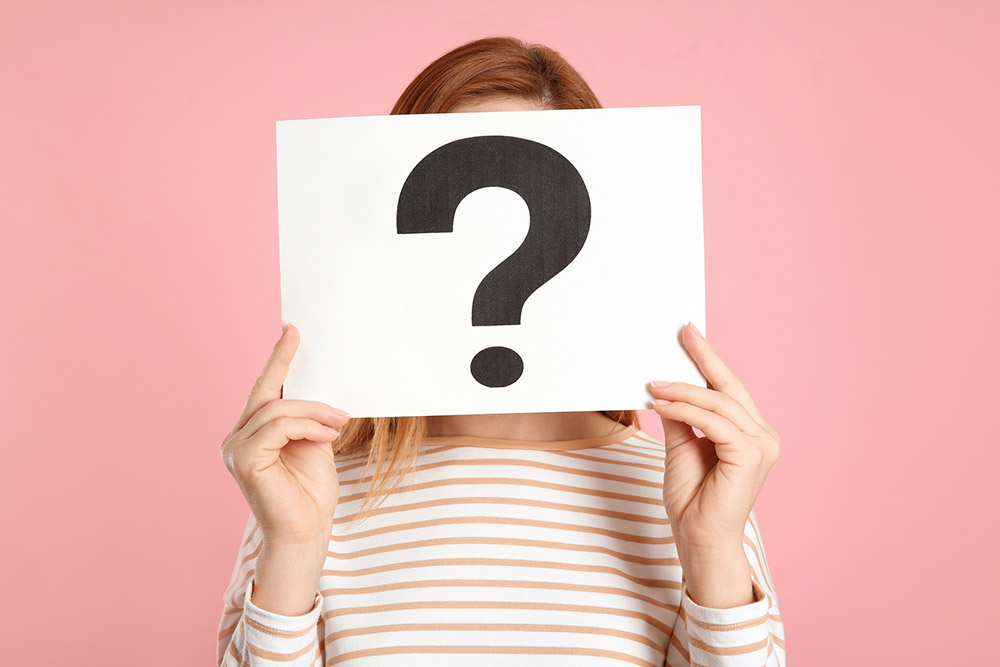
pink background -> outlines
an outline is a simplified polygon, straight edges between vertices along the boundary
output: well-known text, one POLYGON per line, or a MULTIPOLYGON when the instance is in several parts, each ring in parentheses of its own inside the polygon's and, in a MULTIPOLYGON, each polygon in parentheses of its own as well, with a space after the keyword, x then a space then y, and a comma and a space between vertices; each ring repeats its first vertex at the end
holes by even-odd
MULTIPOLYGON (((997 231, 999 10, 993 2, 561 2, 408 2, 225 2, 7 2, 0 20, 3 223, 4 378, 0 488, 4 526, 0 650, 6 664, 210 665, 222 600, 248 510, 218 451, 280 330, 274 128, 278 119, 384 114, 423 65, 465 40, 508 33, 555 47, 580 69, 606 106, 702 105, 709 340, 749 387, 762 411, 783 437, 782 454, 756 504, 794 666, 986 664, 997 619, 997 428, 997 231)), ((669 285, 645 285, 651 310, 669 285)), ((660 426, 646 414, 645 428, 659 437, 660 426)))

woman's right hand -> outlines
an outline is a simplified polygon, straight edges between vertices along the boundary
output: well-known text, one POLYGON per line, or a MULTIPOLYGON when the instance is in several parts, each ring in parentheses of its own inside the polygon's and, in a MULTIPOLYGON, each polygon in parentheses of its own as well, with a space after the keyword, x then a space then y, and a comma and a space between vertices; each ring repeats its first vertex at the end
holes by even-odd
POLYGON ((267 541, 287 545, 326 544, 339 498, 339 483, 332 443, 348 420, 348 414, 321 402, 282 399, 282 387, 299 342, 299 332, 290 323, 279 339, 249 395, 235 426, 222 443, 221 452, 223 460, 242 491, 267 541))

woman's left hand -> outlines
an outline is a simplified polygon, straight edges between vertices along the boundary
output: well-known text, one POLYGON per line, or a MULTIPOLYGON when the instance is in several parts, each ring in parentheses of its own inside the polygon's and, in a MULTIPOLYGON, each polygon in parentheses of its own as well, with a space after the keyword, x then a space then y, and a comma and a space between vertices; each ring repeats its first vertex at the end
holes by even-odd
POLYGON ((769 472, 779 456, 779 438, 775 430, 765 422, 742 382, 723 362, 693 325, 689 324, 681 331, 684 345, 707 380, 711 389, 678 382, 659 388, 652 382, 650 390, 656 399, 665 399, 667 403, 654 403, 654 410, 661 416, 665 437, 665 466, 663 503, 680 550, 689 554, 741 554, 745 526, 751 510, 769 472), (707 437, 698 438, 691 427, 699 428, 707 437))

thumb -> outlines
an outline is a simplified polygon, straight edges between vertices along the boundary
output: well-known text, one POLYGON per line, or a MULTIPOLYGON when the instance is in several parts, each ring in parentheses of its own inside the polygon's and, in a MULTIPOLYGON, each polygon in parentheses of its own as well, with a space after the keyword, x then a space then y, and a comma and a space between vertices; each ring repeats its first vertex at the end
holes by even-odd
POLYGON ((675 447, 687 441, 697 437, 691 426, 683 422, 661 416, 661 420, 664 432, 665 446, 668 449, 675 447))

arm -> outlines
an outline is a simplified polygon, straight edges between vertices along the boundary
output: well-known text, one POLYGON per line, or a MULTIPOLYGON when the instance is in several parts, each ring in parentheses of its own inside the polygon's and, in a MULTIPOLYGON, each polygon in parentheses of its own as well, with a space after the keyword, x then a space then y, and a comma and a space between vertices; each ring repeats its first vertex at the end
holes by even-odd
POLYGON ((701 665, 707 667, 737 667, 750 666, 783 667, 785 663, 784 631, 778 605, 755 515, 751 510, 744 532, 743 547, 750 569, 753 597, 753 602, 726 608, 707 607, 697 604, 690 594, 686 576, 682 573, 681 603, 672 638, 667 650, 665 666, 674 667, 701 665))
MULTIPOLYGON (((232 576, 224 596, 224 607, 219 626, 217 650, 217 666, 224 667, 278 665, 285 667, 323 666, 325 662, 320 616, 322 598, 318 591, 318 581, 323 561, 318 554, 319 547, 300 550, 267 548, 252 513, 248 520, 232 576)), ((322 558, 326 552, 325 543, 322 549, 322 558)))

